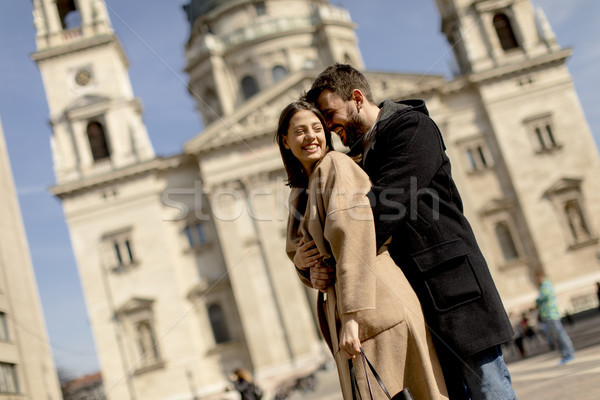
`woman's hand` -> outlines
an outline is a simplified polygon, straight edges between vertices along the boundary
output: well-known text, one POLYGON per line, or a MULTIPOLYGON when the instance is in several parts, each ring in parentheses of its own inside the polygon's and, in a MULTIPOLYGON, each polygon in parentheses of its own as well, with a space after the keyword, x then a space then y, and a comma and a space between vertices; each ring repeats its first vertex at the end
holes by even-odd
POLYGON ((346 359, 353 359, 355 356, 360 354, 361 344, 359 338, 359 326, 356 320, 356 313, 342 314, 342 320, 340 340, 340 350, 346 359))
POLYGON ((307 243, 304 243, 304 238, 302 238, 299 243, 293 262, 300 270, 306 270, 311 267, 318 265, 320 261, 321 257, 317 248, 314 243, 314 239, 307 243))

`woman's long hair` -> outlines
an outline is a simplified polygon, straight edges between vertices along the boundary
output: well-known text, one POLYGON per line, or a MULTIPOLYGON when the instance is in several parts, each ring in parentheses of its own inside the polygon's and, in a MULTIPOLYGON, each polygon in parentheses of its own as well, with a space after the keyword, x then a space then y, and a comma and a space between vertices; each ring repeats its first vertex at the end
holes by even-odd
POLYGON ((286 106, 281 113, 279 120, 278 128, 275 135, 275 140, 277 141, 288 179, 286 183, 289 187, 307 188, 309 177, 298 159, 293 154, 291 150, 286 148, 283 143, 283 137, 288 135, 288 131, 291 118, 299 111, 306 110, 314 113, 322 124, 324 130, 326 146, 325 153, 333 149, 331 139, 331 135, 327 128, 324 118, 318 109, 310 103, 303 101, 295 101, 286 106))

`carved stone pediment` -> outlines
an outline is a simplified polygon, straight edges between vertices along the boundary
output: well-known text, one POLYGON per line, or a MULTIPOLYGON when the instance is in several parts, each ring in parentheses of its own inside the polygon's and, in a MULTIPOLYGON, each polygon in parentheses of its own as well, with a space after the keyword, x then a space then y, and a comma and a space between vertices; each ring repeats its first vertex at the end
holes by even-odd
POLYGON ((510 210, 515 207, 514 201, 504 198, 500 199, 493 199, 484 206, 480 211, 482 215, 489 215, 510 210))
POLYGON ((126 302, 117 309, 117 314, 130 314, 145 310, 151 309, 154 300, 145 298, 132 298, 126 302))
POLYGON ((228 277, 224 277, 220 279, 211 279, 203 280, 193 286, 188 292, 187 297, 190 301, 194 302, 209 292, 216 290, 220 290, 224 288, 229 287, 229 281, 228 277))
POLYGON ((79 98, 66 108, 66 111, 69 112, 77 111, 81 109, 87 108, 91 106, 95 106, 104 103, 109 103, 111 99, 105 96, 95 95, 86 95, 79 98))
POLYGON ((476 10, 480 13, 490 12, 506 8, 513 5, 514 1, 512 0, 476 0, 473 5, 476 10))
POLYGON ((579 191, 582 181, 581 179, 573 178, 561 178, 545 191, 544 195, 547 197, 551 197, 560 193, 571 191, 579 191))

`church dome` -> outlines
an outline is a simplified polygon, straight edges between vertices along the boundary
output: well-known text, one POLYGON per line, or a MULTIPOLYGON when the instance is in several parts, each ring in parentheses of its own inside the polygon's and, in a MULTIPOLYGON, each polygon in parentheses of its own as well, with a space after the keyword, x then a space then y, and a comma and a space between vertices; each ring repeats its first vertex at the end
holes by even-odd
POLYGON ((321 69, 337 61, 343 61, 362 66, 362 58, 356 44, 355 27, 347 10, 333 5, 327 0, 189 0, 184 8, 191 26, 189 39, 186 45, 186 71, 190 76, 189 87, 196 100, 206 126, 219 118, 231 114, 254 96, 282 81, 285 77, 307 69, 321 69))
POLYGON ((197 18, 208 13, 219 6, 221 6, 227 3, 235 0, 191 0, 189 4, 183 6, 183 8, 186 13, 188 21, 192 27, 197 18))

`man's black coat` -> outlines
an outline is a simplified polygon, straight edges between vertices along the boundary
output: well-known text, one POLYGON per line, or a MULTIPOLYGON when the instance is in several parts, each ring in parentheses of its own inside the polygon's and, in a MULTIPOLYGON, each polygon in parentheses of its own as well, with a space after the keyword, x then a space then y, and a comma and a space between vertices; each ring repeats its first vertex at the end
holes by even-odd
POLYGON ((513 331, 487 265, 470 226, 463 213, 462 201, 451 175, 451 167, 439 129, 429 116, 423 100, 413 100, 396 103, 386 100, 382 105, 378 120, 373 128, 365 137, 365 150, 362 163, 373 184, 370 194, 375 218, 378 249, 391 235, 392 241, 388 246, 391 255, 407 276, 421 301, 428 324, 438 343, 445 343, 453 353, 464 357, 511 340, 513 331))

